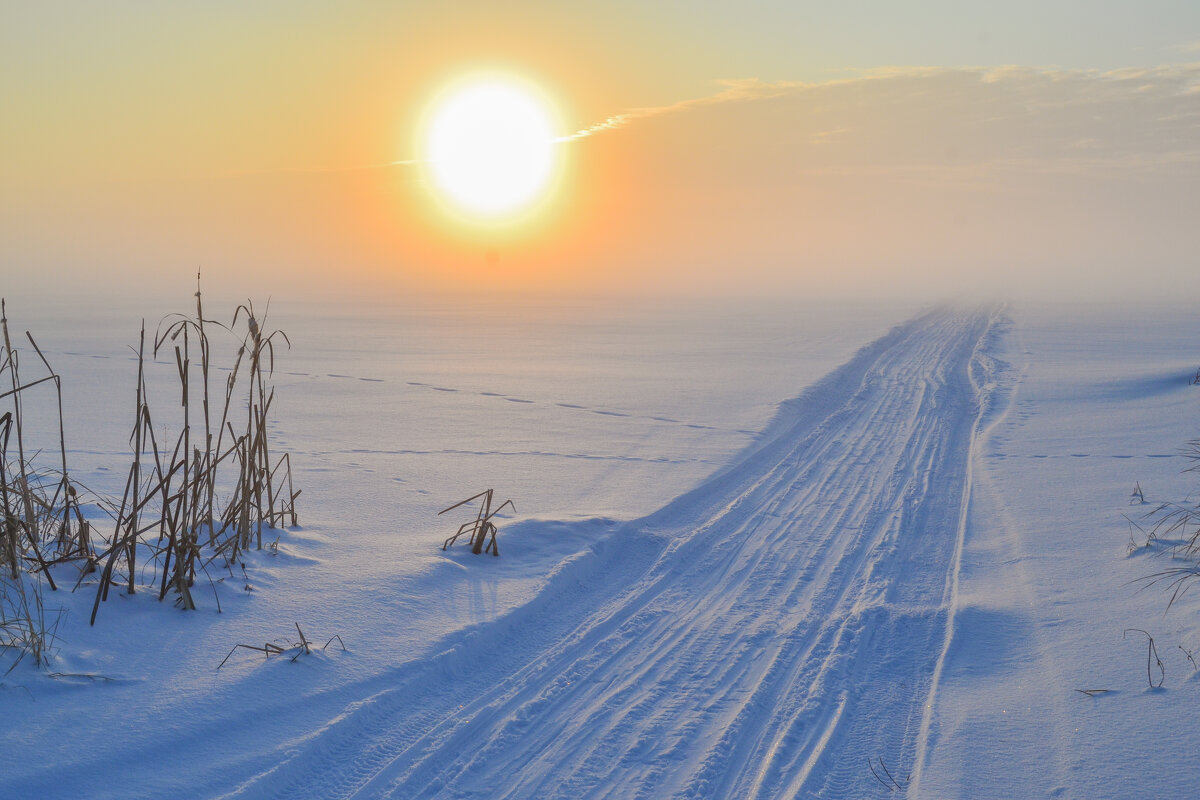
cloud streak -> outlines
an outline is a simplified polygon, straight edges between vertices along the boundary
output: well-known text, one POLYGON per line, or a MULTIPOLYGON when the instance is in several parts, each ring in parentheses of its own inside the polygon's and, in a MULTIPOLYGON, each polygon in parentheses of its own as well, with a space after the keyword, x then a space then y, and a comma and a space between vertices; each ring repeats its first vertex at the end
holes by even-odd
POLYGON ((1200 71, 1199 63, 1106 71, 1043 69, 1010 66, 969 68, 897 67, 868 70, 851 77, 822 82, 726 80, 714 94, 661 106, 630 109, 556 140, 567 144, 636 125, 651 118, 678 117, 680 125, 703 126, 709 132, 720 125, 736 137, 740 131, 753 140, 756 129, 770 128, 792 149, 819 145, 825 154, 822 169, 838 164, 888 166, 993 164, 1029 166, 1040 163, 1055 170, 1096 169, 1104 165, 1133 169, 1200 163, 1200 71), (716 107, 742 105, 736 112, 714 116, 716 107), (759 104, 772 101, 769 113, 759 104))
POLYGON ((683 112, 706 106, 759 99, 781 95, 807 84, 792 82, 765 83, 755 79, 720 80, 717 84, 725 88, 713 95, 685 100, 662 106, 636 108, 611 116, 600 122, 556 139, 555 143, 564 143, 590 137, 597 134, 622 128, 640 120, 658 116, 683 112))

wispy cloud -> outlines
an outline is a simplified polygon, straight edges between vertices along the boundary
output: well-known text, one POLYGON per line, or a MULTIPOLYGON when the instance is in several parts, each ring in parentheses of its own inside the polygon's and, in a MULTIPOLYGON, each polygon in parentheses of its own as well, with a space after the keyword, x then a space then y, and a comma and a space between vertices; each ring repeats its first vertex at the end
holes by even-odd
POLYGON ((808 141, 813 144, 824 144, 828 143, 837 137, 850 132, 850 128, 840 127, 832 129, 817 131, 810 135, 808 141))
POLYGON ((804 145, 824 147, 819 169, 939 166, 960 169, 968 164, 1023 165, 1043 164, 1054 170, 1099 170, 1102 163, 1121 169, 1200 163, 1200 63, 1104 71, 1006 66, 969 68, 895 67, 867 70, 850 77, 821 82, 738 80, 721 82, 713 94, 666 105, 623 112, 557 140, 568 143, 634 125, 645 119, 669 115, 680 117, 679 125, 723 126, 731 137, 754 137, 755 131, 774 130, 779 156, 804 145), (718 105, 743 104, 744 108, 716 117, 708 113, 702 121, 685 122, 687 116, 718 105), (769 108, 758 104, 763 100, 774 101, 769 108))
POLYGON ((760 99, 784 94, 806 84, 795 82, 766 83, 755 79, 740 79, 736 80, 723 80, 716 82, 724 89, 712 95, 680 101, 662 106, 631 109, 609 117, 602 121, 556 139, 557 144, 585 138, 607 131, 618 129, 640 120, 663 115, 682 112, 709 105, 760 99))

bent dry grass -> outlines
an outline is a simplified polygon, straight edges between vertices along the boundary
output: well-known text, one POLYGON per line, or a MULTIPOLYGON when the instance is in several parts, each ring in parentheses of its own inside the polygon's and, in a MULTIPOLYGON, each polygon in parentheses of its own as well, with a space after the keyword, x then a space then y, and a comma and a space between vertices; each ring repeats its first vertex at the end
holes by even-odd
POLYGON ((58 589, 52 574, 52 565, 83 559, 90 568, 90 530, 79 509, 77 493, 68 476, 60 378, 50 365, 30 332, 25 336, 46 374, 29 380, 21 376, 21 352, 13 343, 5 302, 0 298, 0 334, 3 340, 3 356, 0 360, 0 410, 0 603, 0 650, 17 652, 10 670, 28 654, 40 666, 46 666, 60 617, 47 615, 42 596, 42 581, 53 591, 58 589), (54 408, 57 414, 58 456, 53 466, 44 466, 43 452, 27 450, 25 400, 34 396, 35 409, 54 408), (56 403, 46 403, 44 393, 53 385, 56 403))
POLYGON ((490 488, 438 512, 439 516, 448 512, 477 501, 481 502, 475 518, 461 524, 456 533, 445 539, 441 550, 448 550, 462 535, 467 535, 473 553, 477 555, 487 550, 495 556, 499 555, 496 538, 498 530, 492 519, 506 507, 512 507, 515 513, 515 506, 511 500, 505 500, 498 508, 492 509, 494 490, 490 488), (490 542, 487 541, 490 533, 490 542))
MULTIPOLYGON (((1200 503, 1189 500, 1178 502, 1168 500, 1154 503, 1151 508, 1136 520, 1126 516, 1130 537, 1127 548, 1130 555, 1144 548, 1154 548, 1158 554, 1168 557, 1173 565, 1135 580, 1145 587, 1162 586, 1169 594, 1167 611, 1176 603, 1200 576, 1200 503)), ((1200 472, 1200 438, 1185 442, 1180 454, 1191 463, 1183 472, 1200 472)), ((1145 505, 1147 501, 1139 481, 1130 499, 1130 505, 1145 505)))
MULTIPOLYGON (((234 645, 226 656, 218 665, 216 669, 220 670, 240 648, 263 653, 266 658, 275 655, 280 655, 295 651, 290 660, 293 664, 302 655, 309 655, 317 648, 316 644, 308 639, 303 632, 298 623, 294 623, 295 627, 300 638, 300 642, 287 642, 283 645, 273 642, 266 642, 261 646, 240 643, 234 645)), ((320 649, 323 653, 336 639, 342 651, 348 651, 339 634, 333 634, 320 649)))
MULTIPOLYGON (((1144 587, 1161 586, 1169 593, 1167 607, 1168 611, 1200 577, 1200 503, 1163 501, 1157 503, 1137 521, 1126 517, 1129 524, 1130 538, 1128 549, 1131 554, 1142 547, 1158 547, 1160 554, 1167 556, 1174 565, 1137 579, 1144 587), (1144 543, 1137 542, 1137 534, 1141 534, 1144 543)), ((1182 453, 1191 463, 1184 472, 1200 472, 1200 438, 1186 443, 1182 453)), ((1138 495, 1145 501, 1138 484, 1138 495)))
POLYGON ((234 568, 248 549, 263 549, 263 530, 298 524, 290 455, 272 453, 267 429, 276 392, 272 384, 277 344, 291 345, 285 332, 266 328, 268 313, 258 314, 250 301, 236 308, 228 325, 205 316, 200 289, 196 290, 194 315, 176 314, 164 318, 149 341, 144 321, 135 351, 137 370, 133 393, 132 455, 120 501, 95 495, 70 479, 62 406, 62 381, 28 331, 28 351, 13 345, 6 312, 0 300, 0 324, 4 347, 0 372, 0 466, 0 649, 13 649, 44 667, 57 620, 45 612, 42 589, 59 590, 54 578, 75 567, 74 590, 94 584, 91 625, 114 588, 132 594, 148 590, 184 609, 197 609, 196 581, 207 580, 220 604, 210 570, 234 568), (159 357, 173 364, 179 395, 178 417, 167 415, 178 434, 162 440, 147 393, 147 368, 162 367, 159 357), (26 401, 35 402, 38 410, 57 409, 58 442, 54 462, 49 464, 43 443, 27 442, 26 401), (222 379, 214 358, 218 336, 234 353, 222 379), (30 380, 21 375, 21 360, 33 358, 40 374, 30 380), (50 403, 41 394, 54 390, 50 403))

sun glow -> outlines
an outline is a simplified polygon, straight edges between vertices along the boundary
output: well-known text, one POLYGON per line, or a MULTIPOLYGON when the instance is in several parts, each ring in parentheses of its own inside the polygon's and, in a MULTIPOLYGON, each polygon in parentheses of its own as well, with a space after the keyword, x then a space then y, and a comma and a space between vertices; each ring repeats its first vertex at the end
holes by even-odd
POLYGON ((433 102, 422 136, 423 161, 428 181, 453 211, 471 220, 486 223, 507 222, 526 215, 545 199, 561 166, 555 118, 551 105, 537 90, 513 78, 492 76, 459 82, 433 102))

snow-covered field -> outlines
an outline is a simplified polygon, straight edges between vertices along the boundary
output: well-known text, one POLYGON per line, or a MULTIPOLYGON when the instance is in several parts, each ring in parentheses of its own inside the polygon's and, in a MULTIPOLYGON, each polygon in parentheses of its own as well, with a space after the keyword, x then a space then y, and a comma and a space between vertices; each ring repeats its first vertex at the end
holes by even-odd
MULTIPOLYGON (((272 319, 294 342, 277 363, 276 450, 290 450, 296 466, 301 528, 281 532, 277 550, 251 553, 245 569, 196 594, 201 609, 184 613, 146 593, 110 596, 94 628, 86 625, 95 588, 46 594, 48 606, 66 608, 52 677, 24 662, 0 681, 0 797, 696 797, 1191 797, 1200 776, 1188 753, 1198 683, 1185 650, 1200 649, 1200 601, 1187 594, 1166 614, 1166 595, 1130 583, 1169 564, 1161 547, 1129 549, 1128 516, 1195 492, 1178 448, 1197 433, 1200 321, 1181 311, 1112 307, 916 308, 816 304, 774 309, 446 305, 335 311, 276 301, 272 319), (500 559, 438 547, 457 524, 436 512, 488 486, 517 505, 500 526, 500 559), (321 644, 336 633, 345 644, 291 661, 241 650, 216 670, 234 643, 295 642, 295 623, 321 644), (1147 689, 1145 637, 1125 628, 1150 631, 1167 670, 1161 689, 1147 689), (1136 481, 1149 503, 1128 504, 1136 481)), ((65 381, 70 465, 75 477, 98 492, 120 495, 127 465, 137 317, 173 309, 22 307, 9 303, 10 321, 32 331, 65 381)), ((173 366, 163 362, 151 384, 169 420, 173 366)))

